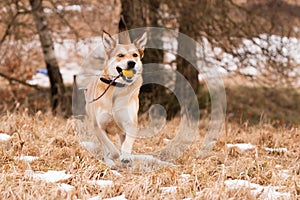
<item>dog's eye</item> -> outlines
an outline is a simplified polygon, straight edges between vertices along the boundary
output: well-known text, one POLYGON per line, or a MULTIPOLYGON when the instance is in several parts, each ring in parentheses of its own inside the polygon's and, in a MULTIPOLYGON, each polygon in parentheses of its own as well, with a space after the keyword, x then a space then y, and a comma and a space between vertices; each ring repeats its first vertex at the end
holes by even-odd
POLYGON ((117 56, 121 58, 122 57, 124 57, 124 54, 118 54, 117 56))
POLYGON ((133 57, 138 57, 138 55, 139 54, 135 53, 134 52, 133 57))

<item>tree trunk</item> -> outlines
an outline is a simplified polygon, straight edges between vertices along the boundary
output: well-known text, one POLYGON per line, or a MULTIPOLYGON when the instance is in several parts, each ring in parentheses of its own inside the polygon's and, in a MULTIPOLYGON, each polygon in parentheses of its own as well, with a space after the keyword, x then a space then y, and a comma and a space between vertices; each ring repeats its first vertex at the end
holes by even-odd
MULTIPOLYGON (((193 61, 191 63, 186 60, 186 59, 179 56, 178 55, 176 61, 177 65, 177 71, 186 78, 186 79, 191 85, 195 92, 196 93, 198 89, 199 84, 198 77, 198 70, 196 69, 197 65, 196 50, 196 42, 188 42, 184 40, 179 40, 178 43, 178 53, 183 52, 182 54, 187 55, 189 55, 189 60, 193 61)), ((185 28, 189 25, 185 25, 184 29, 183 26, 180 26, 179 31, 180 33, 184 33, 186 32, 185 28)))
POLYGON ((53 41, 51 37, 50 30, 49 30, 45 14, 44 15, 42 4, 42 0, 29 0, 32 10, 34 20, 40 40, 42 48, 44 59, 48 72, 51 88, 51 104, 52 110, 54 114, 58 113, 65 114, 63 115, 69 114, 70 109, 70 105, 67 101, 67 96, 66 98, 65 92, 66 92, 61 73, 60 74, 58 63, 55 56, 54 47, 53 41))
MULTIPOLYGON (((122 14, 129 29, 139 28, 144 27, 159 27, 158 23, 159 19, 158 12, 161 1, 157 0, 141 0, 143 1, 135 0, 133 2, 129 0, 121 0, 122 6, 122 14)), ((171 101, 168 101, 166 97, 166 89, 164 86, 153 84, 142 85, 140 96, 140 112, 144 112, 148 110, 151 105, 156 104, 160 104, 166 107, 173 107, 165 104, 170 104, 171 101)), ((151 49, 149 48, 145 50, 145 55, 143 59, 144 69, 143 78, 149 82, 153 77, 148 75, 161 69, 158 67, 151 65, 151 69, 147 67, 146 63, 156 63, 160 64, 163 63, 163 51, 159 49, 151 49)), ((151 45, 158 47, 158 46, 162 47, 163 44, 161 40, 162 35, 153 32, 148 35, 149 38, 148 43, 155 42, 155 45, 151 45)), ((131 38, 134 39, 137 35, 131 35, 131 38)), ((162 76, 160 77, 154 77, 160 79, 165 78, 162 76)))
MULTIPOLYGON (((197 67, 196 46, 196 42, 191 40, 185 40, 181 38, 178 42, 178 55, 181 54, 188 55, 188 58, 184 58, 177 56, 176 62, 177 64, 177 71, 182 75, 183 75, 186 80, 183 81, 178 78, 176 80, 176 92, 182 96, 186 96, 188 91, 186 81, 190 84, 196 94, 198 90, 199 84, 198 76, 199 72, 196 68, 197 67)), ((194 29, 194 24, 196 21, 193 22, 190 16, 191 11, 189 8, 197 7, 197 2, 191 1, 193 2, 188 2, 189 6, 181 6, 179 13, 179 32, 185 34, 195 40, 198 34, 194 29), (193 7, 193 3, 195 4, 193 7)), ((190 110, 194 108, 187 108, 191 105, 190 102, 191 99, 188 97, 184 99, 183 105, 181 105, 181 112, 187 109, 190 110), (185 108, 183 108, 184 105, 188 106, 185 108)), ((196 20, 198 19, 193 19, 196 20)))

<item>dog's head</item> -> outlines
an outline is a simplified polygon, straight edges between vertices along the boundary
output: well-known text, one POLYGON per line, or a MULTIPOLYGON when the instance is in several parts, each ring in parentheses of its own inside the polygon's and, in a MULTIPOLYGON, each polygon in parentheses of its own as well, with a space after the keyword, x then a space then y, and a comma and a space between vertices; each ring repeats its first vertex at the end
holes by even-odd
POLYGON ((140 37, 136 39, 133 43, 127 44, 119 44, 107 33, 103 31, 103 42, 107 56, 107 63, 105 71, 110 78, 113 78, 119 75, 122 70, 131 70, 133 76, 128 77, 123 75, 122 80, 118 80, 125 84, 129 85, 135 81, 137 77, 141 76, 142 70, 142 64, 141 60, 144 54, 144 50, 147 42, 147 34, 146 32, 140 37))

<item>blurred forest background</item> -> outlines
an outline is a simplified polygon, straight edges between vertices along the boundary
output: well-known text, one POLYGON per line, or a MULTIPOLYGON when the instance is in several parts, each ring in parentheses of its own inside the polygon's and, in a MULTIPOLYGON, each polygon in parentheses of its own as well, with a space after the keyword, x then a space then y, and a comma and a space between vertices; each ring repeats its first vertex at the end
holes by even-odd
MULTIPOLYGON (((169 1, 163 0, 74 0, 70 1, 54 0, 5 0, 0 2, 0 88, 1 98, 0 109, 2 114, 8 111, 16 112, 26 110, 33 113, 39 110, 46 112, 52 108, 52 112, 67 116, 71 115, 71 103, 73 74, 80 73, 80 68, 84 60, 100 42, 103 29, 112 34, 118 33, 119 15, 123 15, 129 29, 144 27, 163 27, 181 32, 194 39, 198 42, 199 46, 189 46, 189 54, 196 56, 199 69, 205 75, 205 66, 218 66, 226 87, 228 120, 247 121, 251 123, 258 123, 265 120, 274 124, 299 124, 300 103, 299 89, 300 83, 300 2, 296 0, 196 0, 169 1), (42 84, 36 79, 46 77, 46 84, 42 84)), ((171 42, 170 52, 153 49, 146 49, 144 63, 161 63, 177 70, 187 78, 198 95, 202 116, 209 116, 210 104, 210 98, 204 82, 197 70, 183 59, 175 56, 177 51, 183 50, 186 44, 171 42)), ((175 116, 178 111, 178 106, 174 97, 161 86, 153 85, 146 85, 141 90, 141 112, 145 112, 152 103, 161 103, 167 108, 169 118, 175 116)), ((164 36, 161 41, 162 45, 169 42, 168 36, 164 36)), ((99 56, 96 63, 102 63, 104 58, 99 56)), ((176 88, 176 77, 171 81, 176 88)), ((155 34, 148 37, 162 37, 155 34)))

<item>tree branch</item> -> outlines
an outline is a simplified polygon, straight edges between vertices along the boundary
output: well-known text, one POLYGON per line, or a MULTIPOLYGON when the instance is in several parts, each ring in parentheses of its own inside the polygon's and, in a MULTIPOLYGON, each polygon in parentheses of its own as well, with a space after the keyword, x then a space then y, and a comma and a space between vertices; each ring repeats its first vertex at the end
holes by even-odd
POLYGON ((13 77, 11 77, 4 73, 0 72, 0 76, 10 81, 11 82, 16 82, 23 85, 30 87, 31 87, 37 90, 41 90, 41 88, 36 85, 32 85, 27 83, 26 82, 13 77))

